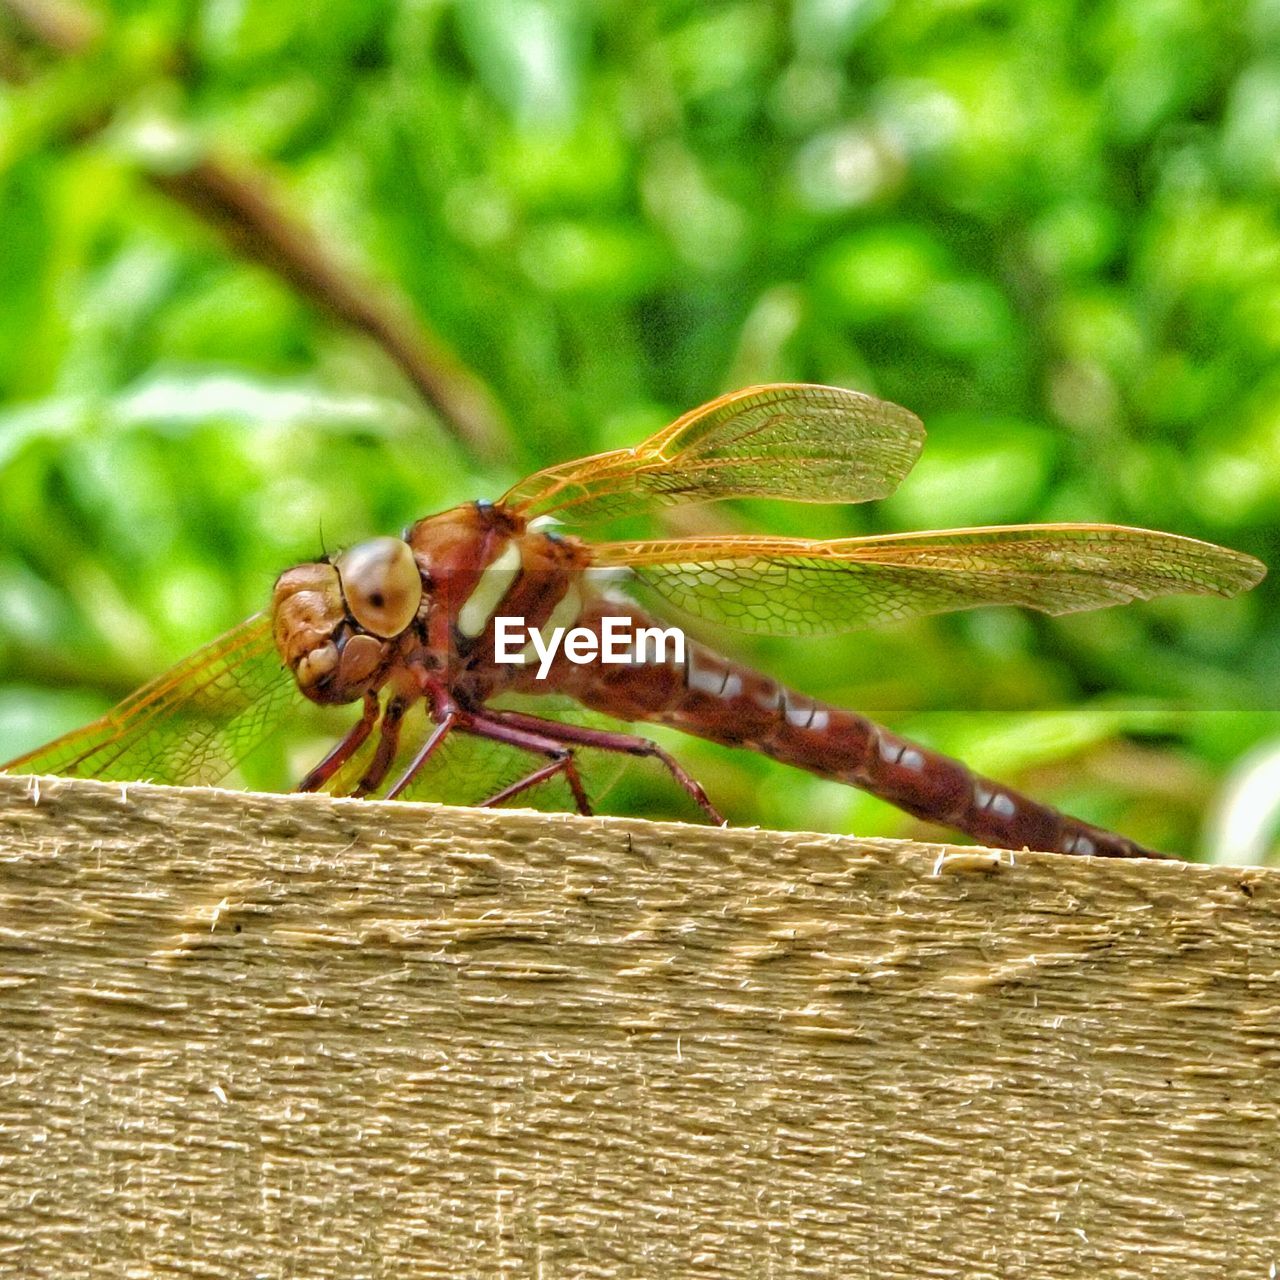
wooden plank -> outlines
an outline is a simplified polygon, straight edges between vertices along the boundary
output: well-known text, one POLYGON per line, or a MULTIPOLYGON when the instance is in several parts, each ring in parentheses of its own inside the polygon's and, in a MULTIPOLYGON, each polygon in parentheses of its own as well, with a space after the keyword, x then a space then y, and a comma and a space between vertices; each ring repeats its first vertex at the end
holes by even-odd
POLYGON ((1280 1255, 1280 873, 1145 862, 1100 862, 798 834, 81 782, 0 777, 0 1274, 17 1276, 398 1277, 512 1276, 1271 1277, 1280 1255))

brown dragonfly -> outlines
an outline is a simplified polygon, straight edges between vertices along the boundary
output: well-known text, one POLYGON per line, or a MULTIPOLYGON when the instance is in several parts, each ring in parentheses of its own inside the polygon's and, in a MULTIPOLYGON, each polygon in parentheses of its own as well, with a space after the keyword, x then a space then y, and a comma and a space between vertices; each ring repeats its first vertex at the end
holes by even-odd
POLYGON ((271 606, 157 678, 98 721, 7 764, 5 770, 198 784, 218 781, 305 703, 362 705, 360 717, 300 783, 298 789, 382 797, 460 796, 494 806, 555 783, 583 814, 591 812, 581 760, 647 756, 661 763, 712 822, 724 822, 698 783, 659 744, 598 720, 656 722, 719 743, 752 749, 812 773, 869 790, 914 815, 957 829, 991 846, 1111 856, 1161 856, 1126 838, 1074 819, 846 710, 821 703, 690 639, 682 646, 618 586, 629 580, 691 615, 749 632, 791 636, 827 632, 976 606, 1010 603, 1056 615, 1175 593, 1232 595, 1259 582, 1265 567, 1245 554, 1186 537, 1101 523, 1011 526, 821 540, 745 535, 589 542, 545 526, 636 514, 662 505, 754 496, 826 503, 867 501, 888 495, 913 466, 925 438, 920 420, 899 406, 853 391, 817 385, 781 384, 737 390, 688 413, 641 444, 538 471, 494 502, 474 502, 419 520, 400 538, 382 537, 281 574, 271 606), (550 647, 557 628, 571 628, 581 643, 550 647), (595 720, 557 714, 569 705, 595 713, 595 720), (530 702, 556 714, 530 714, 530 702))

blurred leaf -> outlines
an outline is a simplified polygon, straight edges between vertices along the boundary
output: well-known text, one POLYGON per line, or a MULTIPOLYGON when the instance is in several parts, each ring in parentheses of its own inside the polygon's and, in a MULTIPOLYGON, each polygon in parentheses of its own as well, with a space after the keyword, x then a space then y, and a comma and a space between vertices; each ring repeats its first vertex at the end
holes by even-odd
POLYGON ((916 307, 921 295, 948 275, 947 253, 926 228, 903 223, 878 228, 841 239, 823 254, 817 265, 817 285, 844 316, 854 323, 867 324, 907 312, 916 307))
POLYGON ((580 10, 566 0, 459 0, 457 8, 463 40, 487 89, 507 107, 520 122, 530 125, 560 125, 570 120, 576 108, 582 39, 576 18, 580 10))
POLYGON ((1020 522, 1036 511, 1059 451, 1052 432, 1033 423, 987 415, 954 415, 931 420, 925 453, 899 490, 881 505, 899 528, 948 527, 1020 522))

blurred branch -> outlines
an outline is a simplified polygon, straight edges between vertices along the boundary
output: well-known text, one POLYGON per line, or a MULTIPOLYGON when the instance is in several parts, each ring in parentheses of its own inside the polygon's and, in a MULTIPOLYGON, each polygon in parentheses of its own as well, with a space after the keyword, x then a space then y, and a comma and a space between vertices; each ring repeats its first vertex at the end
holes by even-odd
MULTIPOLYGON (((170 163, 146 170, 147 181, 210 225, 235 251, 280 276, 323 312, 371 338, 396 365, 469 453, 481 457, 494 457, 507 433, 501 411, 486 385, 443 340, 413 314, 408 303, 389 288, 360 277, 314 231, 288 212, 267 173, 204 151, 181 165, 170 163)), ((55 53, 70 57, 87 51, 102 31, 97 18, 69 0, 0 0, 0 8, 18 21, 30 35, 55 53)))
POLYGON ((137 689, 147 674, 122 669, 115 664, 98 665, 99 658, 106 664, 112 656, 104 651, 95 655, 94 664, 86 663, 80 655, 47 647, 37 651, 22 644, 6 652, 5 681, 12 686, 56 690, 60 693, 85 692, 104 697, 109 705, 113 705, 137 689))
POLYGON ((83 52, 100 34, 101 26, 98 16, 68 0, 2 0, 2 7, 24 27, 29 35, 54 52, 68 56, 83 52))
POLYGON ((369 336, 392 360, 470 452, 492 457, 504 433, 499 409, 485 385, 443 341, 410 316, 407 305, 384 289, 359 278, 340 263, 312 230, 286 212, 266 176, 207 153, 178 171, 151 171, 146 175, 151 184, 207 222, 238 252, 282 277, 322 311, 369 336))

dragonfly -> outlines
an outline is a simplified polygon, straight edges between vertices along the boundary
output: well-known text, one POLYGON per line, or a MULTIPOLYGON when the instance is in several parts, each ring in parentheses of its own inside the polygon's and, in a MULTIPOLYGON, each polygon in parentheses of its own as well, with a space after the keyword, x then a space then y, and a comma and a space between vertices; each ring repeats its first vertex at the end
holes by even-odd
POLYGON ((546 468, 517 483, 495 502, 477 500, 419 520, 398 537, 377 537, 285 571, 276 581, 270 606, 153 680, 102 718, 6 764, 5 771, 192 784, 215 784, 307 704, 360 706, 358 714, 297 789, 392 799, 468 793, 474 803, 498 806, 553 784, 584 815, 593 812, 581 760, 647 758, 663 766, 709 821, 725 822, 703 788, 663 746, 633 730, 638 722, 666 726, 872 792, 909 813, 994 847, 1116 857, 1164 857, 1126 837, 1071 817, 847 709, 812 698, 696 639, 666 645, 659 601, 714 627, 786 637, 827 633, 979 606, 1007 604, 1059 615, 1176 593, 1232 595, 1258 583, 1265 566, 1246 554, 1185 536, 1109 524, 1014 525, 813 540, 748 533, 591 542, 567 529, 676 505, 742 497, 849 504, 884 498, 908 475, 924 444, 924 426, 909 409, 839 386, 787 383, 735 390, 687 413, 639 444, 546 468), (557 627, 587 642, 550 649, 557 627))

